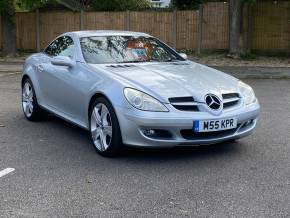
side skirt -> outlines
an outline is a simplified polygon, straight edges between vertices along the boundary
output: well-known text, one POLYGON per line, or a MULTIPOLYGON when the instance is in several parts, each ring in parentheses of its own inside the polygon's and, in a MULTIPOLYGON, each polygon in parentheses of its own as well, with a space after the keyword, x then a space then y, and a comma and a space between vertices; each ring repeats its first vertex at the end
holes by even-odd
POLYGON ((78 122, 69 117, 59 113, 56 111, 42 105, 39 105, 42 109, 56 116, 65 121, 81 128, 85 130, 89 131, 89 127, 84 124, 78 122))

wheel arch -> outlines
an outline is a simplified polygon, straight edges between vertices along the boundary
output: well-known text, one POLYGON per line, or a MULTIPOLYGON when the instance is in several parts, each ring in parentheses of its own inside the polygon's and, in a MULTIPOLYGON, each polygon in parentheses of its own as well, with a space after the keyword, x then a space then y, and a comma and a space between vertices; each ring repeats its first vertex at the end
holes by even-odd
MULTIPOLYGON (((110 100, 104 93, 100 92, 96 92, 90 99, 87 110, 88 120, 90 119, 90 113, 91 107, 94 101, 98 98, 102 97, 109 101, 113 108, 115 110, 111 101, 110 100)), ((115 112, 116 114, 116 111, 115 112)))
POLYGON ((29 79, 32 84, 34 90, 35 96, 37 100, 38 104, 40 104, 40 102, 41 98, 40 100, 41 94, 40 96, 38 85, 37 80, 33 80, 33 75, 34 77, 33 73, 32 75, 27 74, 29 73, 25 73, 22 75, 21 84, 21 89, 23 85, 23 84, 27 78, 28 79, 29 79))
POLYGON ((32 82, 30 77, 26 74, 25 73, 22 77, 21 81, 21 85, 23 85, 24 81, 27 79, 28 79, 32 82))
MULTIPOLYGON (((120 126, 118 114, 114 105, 111 100, 107 97, 107 95, 101 92, 96 92, 90 99, 88 107, 88 113, 89 131, 90 129, 90 115, 92 107, 96 99, 100 98, 100 97, 104 99, 109 103, 115 118, 115 126, 112 125, 112 128, 114 128, 115 133, 113 131, 113 134, 115 134, 115 139, 113 137, 113 139, 115 142, 118 138, 118 145, 119 143, 123 144, 123 139, 122 130, 120 126)), ((113 119, 112 114, 110 114, 111 118, 112 119, 113 119)), ((109 155, 114 155, 114 153, 110 154, 106 154, 109 155)), ((103 155, 105 154, 100 154, 103 155)), ((109 111, 109 108, 108 109, 109 111)))

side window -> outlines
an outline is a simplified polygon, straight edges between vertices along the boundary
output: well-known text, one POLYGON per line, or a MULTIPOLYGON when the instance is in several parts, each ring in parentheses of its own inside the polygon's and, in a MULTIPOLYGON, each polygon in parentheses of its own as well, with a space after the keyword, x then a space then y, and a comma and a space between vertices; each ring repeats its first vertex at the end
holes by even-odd
POLYGON ((72 58, 74 53, 74 44, 72 38, 68 36, 64 36, 60 37, 55 40, 46 48, 45 53, 49 55, 54 57, 57 56, 66 56, 72 58))

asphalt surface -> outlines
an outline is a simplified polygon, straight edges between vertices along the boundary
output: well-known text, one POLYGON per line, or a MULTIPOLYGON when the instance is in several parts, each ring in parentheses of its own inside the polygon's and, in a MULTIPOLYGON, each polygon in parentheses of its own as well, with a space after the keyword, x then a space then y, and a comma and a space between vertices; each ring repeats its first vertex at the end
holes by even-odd
MULTIPOLYGON (((267 66, 265 67, 253 66, 249 65, 251 66, 210 66, 218 70, 225 72, 234 76, 241 79, 247 79, 245 78, 256 79, 290 79, 290 67, 271 67, 267 66)), ((16 72, 21 72, 23 67, 23 62, 19 61, 15 62, 2 62, 2 64, 0 60, 0 75, 1 77, 1 73, 12 74, 16 72)))
POLYGON ((15 171, 0 178, 0 217, 164 217, 290 217, 290 80, 245 80, 254 87, 262 107, 260 121, 254 134, 235 143, 227 143, 211 146, 154 150, 128 149, 120 157, 108 159, 97 155, 91 143, 87 132, 52 116, 44 121, 35 123, 27 121, 23 116, 20 104, 20 74, 0 75, 0 171, 7 168, 15 168, 15 171))

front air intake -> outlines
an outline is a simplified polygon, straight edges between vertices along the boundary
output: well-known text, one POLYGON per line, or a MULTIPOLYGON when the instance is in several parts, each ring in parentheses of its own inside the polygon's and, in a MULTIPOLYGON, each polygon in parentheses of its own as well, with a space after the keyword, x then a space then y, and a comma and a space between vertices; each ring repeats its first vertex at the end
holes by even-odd
POLYGON ((168 99, 172 106, 178 110, 183 111, 199 111, 198 104, 200 103, 195 102, 193 97, 189 96, 187 97, 173 97, 168 99))
POLYGON ((240 100, 240 97, 238 93, 225 93, 227 94, 222 94, 223 100, 223 107, 224 109, 228 109, 233 107, 239 104, 240 100))

